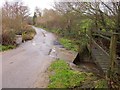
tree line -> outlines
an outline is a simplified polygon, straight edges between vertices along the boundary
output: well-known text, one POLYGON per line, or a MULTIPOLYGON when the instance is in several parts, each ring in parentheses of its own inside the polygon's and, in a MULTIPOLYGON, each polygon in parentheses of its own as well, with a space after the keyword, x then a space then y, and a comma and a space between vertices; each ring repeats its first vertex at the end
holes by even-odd
MULTIPOLYGON (((120 2, 102 2, 104 1, 94 2, 61 2, 61 0, 60 0, 56 2, 55 1, 53 8, 54 9, 44 9, 42 12, 42 16, 40 13, 40 17, 38 14, 36 21, 36 24, 43 27, 47 28, 51 30, 55 30, 55 32, 56 32, 62 36, 66 36, 73 39, 78 40, 79 40, 79 37, 84 37, 84 33, 89 31, 90 30, 98 30, 114 32, 120 32, 120 2)), ((42 11, 40 10, 38 9, 38 11, 42 11)), ((36 14, 37 16, 37 11, 36 14)))

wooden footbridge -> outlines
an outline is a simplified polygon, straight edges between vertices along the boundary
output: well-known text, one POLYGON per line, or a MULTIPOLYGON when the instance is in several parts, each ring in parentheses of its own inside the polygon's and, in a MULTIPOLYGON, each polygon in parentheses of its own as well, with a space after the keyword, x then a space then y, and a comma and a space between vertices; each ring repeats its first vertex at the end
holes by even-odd
MULTIPOLYGON (((113 80, 118 80, 119 84, 120 82, 120 55, 120 33, 111 32, 105 31, 104 32, 101 30, 93 31, 95 30, 90 30, 90 32, 85 34, 87 35, 86 36, 89 40, 87 47, 87 49, 85 48, 82 53, 79 53, 78 58, 79 58, 79 62, 84 61, 85 61, 85 57, 90 57, 89 62, 91 62, 91 60, 95 62, 101 69, 108 78, 114 78, 113 80), (86 56, 86 55, 89 51, 89 55, 86 56), (116 79, 116 77, 117 77, 119 78, 116 79), (86 50, 87 52, 85 52, 86 50), (88 51, 87 50, 88 48, 88 51)), ((78 61, 78 59, 76 59, 75 58, 74 63, 77 63, 78 61)))
POLYGON ((97 31, 91 31, 89 35, 87 33, 87 37, 88 37, 90 41, 89 44, 89 48, 88 46, 90 53, 91 51, 91 54, 94 59, 96 64, 100 65, 100 66, 105 73, 107 73, 109 70, 116 71, 116 73, 120 73, 119 69, 120 71, 120 43, 118 37, 119 39, 120 33, 108 32, 104 32, 99 30, 97 31))

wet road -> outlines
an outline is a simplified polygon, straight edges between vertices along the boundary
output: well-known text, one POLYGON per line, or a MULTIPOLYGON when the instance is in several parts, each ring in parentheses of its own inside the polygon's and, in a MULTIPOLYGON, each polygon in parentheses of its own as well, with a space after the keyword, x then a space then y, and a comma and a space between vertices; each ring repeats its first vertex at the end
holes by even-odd
POLYGON ((45 30, 38 28, 34 27, 37 33, 33 40, 31 41, 26 42, 22 44, 17 48, 16 49, 5 52, 2 53, 2 84, 3 88, 29 88, 34 87, 34 85, 39 79, 42 80, 42 84, 41 82, 40 87, 45 87, 45 85, 44 85, 47 81, 44 80, 44 73, 47 69, 51 62, 54 58, 49 55, 48 54, 51 48, 52 50, 53 46, 53 41, 55 40, 55 36, 51 33, 45 31, 45 30))

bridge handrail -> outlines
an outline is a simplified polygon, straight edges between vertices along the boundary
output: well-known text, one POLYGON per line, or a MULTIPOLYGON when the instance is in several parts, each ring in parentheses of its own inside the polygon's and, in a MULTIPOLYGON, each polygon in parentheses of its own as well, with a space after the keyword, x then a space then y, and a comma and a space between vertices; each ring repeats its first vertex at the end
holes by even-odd
MULTIPOLYGON (((93 38, 91 39, 92 43, 94 43, 97 47, 97 48, 101 50, 102 52, 103 50, 103 53, 110 57, 110 54, 103 49, 98 43, 97 45, 97 43, 93 38)), ((90 40, 90 37, 87 33, 86 35, 90 40)), ((120 57, 117 57, 117 59, 120 59, 120 57)), ((119 43, 120 43, 120 42, 119 41, 119 43)))
MULTIPOLYGON (((111 39, 112 38, 99 34, 91 34, 94 36, 100 36, 102 38, 106 39, 110 41, 111 39)), ((120 41, 116 40, 118 41, 116 42, 120 44, 120 41)))
MULTIPOLYGON (((108 56, 110 55, 99 45, 98 45, 96 41, 92 38, 92 43, 94 43, 97 47, 97 48, 101 50, 108 56)), ((89 35, 87 33, 86 36, 90 39, 89 35)))
POLYGON ((112 36, 113 34, 120 35, 120 33, 113 32, 105 31, 106 32, 99 30, 92 30, 92 32, 100 34, 107 36, 112 36))

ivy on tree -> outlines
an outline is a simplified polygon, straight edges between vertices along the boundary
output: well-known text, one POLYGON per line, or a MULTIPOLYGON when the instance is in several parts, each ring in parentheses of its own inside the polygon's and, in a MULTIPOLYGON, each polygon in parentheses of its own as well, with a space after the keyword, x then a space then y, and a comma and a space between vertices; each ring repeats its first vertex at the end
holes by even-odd
POLYGON ((33 25, 37 24, 36 23, 36 19, 37 17, 36 12, 34 12, 33 21, 33 25))

